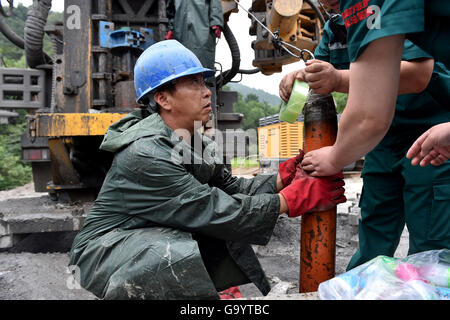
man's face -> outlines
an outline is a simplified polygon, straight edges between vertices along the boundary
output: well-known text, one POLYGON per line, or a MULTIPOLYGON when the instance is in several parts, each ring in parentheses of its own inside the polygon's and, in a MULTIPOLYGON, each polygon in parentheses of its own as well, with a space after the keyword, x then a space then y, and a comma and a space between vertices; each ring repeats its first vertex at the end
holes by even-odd
POLYGON ((190 130, 194 128, 194 121, 201 121, 204 126, 209 119, 209 115, 212 110, 211 105, 211 91, 206 86, 202 74, 196 74, 183 77, 176 80, 175 91, 170 94, 169 97, 170 104, 172 108, 172 116, 176 118, 176 122, 181 126, 179 127, 190 130))
POLYGON ((329 7, 335 10, 338 10, 339 12, 339 0, 319 0, 321 1, 327 5, 329 7))

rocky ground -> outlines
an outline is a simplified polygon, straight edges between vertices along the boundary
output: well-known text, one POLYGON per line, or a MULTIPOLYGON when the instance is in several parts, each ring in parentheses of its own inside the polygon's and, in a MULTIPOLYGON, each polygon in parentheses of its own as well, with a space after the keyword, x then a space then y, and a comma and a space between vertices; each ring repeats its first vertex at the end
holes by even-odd
MULTIPOLYGON (((78 286, 71 277, 67 268, 69 258, 67 252, 75 233, 65 232, 59 233, 32 234, 26 237, 13 248, 0 251, 0 300, 87 300, 96 299, 93 295, 78 286)), ((272 283, 272 292, 268 295, 279 299, 289 299, 289 294, 298 293, 300 245, 300 226, 301 218, 290 219, 283 215, 279 219, 271 239, 267 246, 255 246, 254 248, 268 277, 272 283)), ((357 247, 357 227, 355 223, 357 219, 357 202, 361 187, 361 180, 357 175, 346 177, 346 189, 347 203, 338 206, 338 222, 336 256, 336 274, 344 273, 347 264, 357 247)), ((35 193, 31 184, 13 190, 0 192, 0 199, 42 197, 42 193, 35 193)), ((248 284, 240 287, 243 296, 249 298, 262 296, 253 284, 248 284)), ((407 231, 405 230, 399 247, 396 253, 397 258, 406 256, 408 248, 407 241, 407 231)))

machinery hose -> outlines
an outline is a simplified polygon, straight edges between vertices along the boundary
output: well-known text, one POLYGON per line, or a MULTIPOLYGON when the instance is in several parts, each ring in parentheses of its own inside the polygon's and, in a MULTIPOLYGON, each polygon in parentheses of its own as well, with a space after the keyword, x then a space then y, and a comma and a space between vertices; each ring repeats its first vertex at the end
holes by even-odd
POLYGON ((33 68, 43 64, 51 64, 52 60, 43 50, 44 29, 51 6, 51 0, 34 0, 32 6, 28 12, 24 30, 25 52, 27 63, 29 67, 33 68))
POLYGON ((24 39, 22 38, 13 31, 6 23, 4 18, 0 18, 0 32, 10 41, 17 46, 22 49, 24 49, 24 39))
POLYGON ((306 4, 307 2, 315 12, 320 21, 322 25, 323 26, 324 26, 326 22, 320 10, 314 2, 313 0, 305 0, 306 4))
POLYGON ((13 9, 14 9, 13 4, 13 0, 9 0, 7 1, 9 4, 9 8, 8 12, 5 12, 5 11, 1 3, 1 0, 0 1, 0 15, 4 16, 2 17, 7 17, 11 16, 13 9))
POLYGON ((224 72, 216 78, 217 87, 219 88, 225 85, 232 80, 234 76, 239 72, 240 62, 240 52, 238 44, 231 30, 227 24, 225 23, 223 33, 226 40, 230 49, 232 57, 232 64, 231 69, 224 72))
POLYGON ((255 74, 261 71, 260 70, 259 68, 258 68, 254 68, 256 69, 249 69, 251 70, 243 69, 239 69, 238 73, 250 75, 248 74, 255 74))

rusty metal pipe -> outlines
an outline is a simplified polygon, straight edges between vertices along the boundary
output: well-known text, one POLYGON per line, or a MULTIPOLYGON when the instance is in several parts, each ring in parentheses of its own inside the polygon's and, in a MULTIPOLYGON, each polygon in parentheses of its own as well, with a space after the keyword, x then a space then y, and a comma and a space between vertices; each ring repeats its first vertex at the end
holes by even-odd
MULTIPOLYGON (((336 217, 336 206, 332 209, 324 212, 317 212, 307 213, 302 216, 301 227, 301 242, 300 275, 299 292, 301 293, 317 291, 320 283, 335 277, 336 217)), ((333 145, 336 139, 337 131, 337 117, 333 99, 330 94, 326 95, 315 94, 310 89, 304 109, 304 151, 308 152, 323 147, 333 145)))

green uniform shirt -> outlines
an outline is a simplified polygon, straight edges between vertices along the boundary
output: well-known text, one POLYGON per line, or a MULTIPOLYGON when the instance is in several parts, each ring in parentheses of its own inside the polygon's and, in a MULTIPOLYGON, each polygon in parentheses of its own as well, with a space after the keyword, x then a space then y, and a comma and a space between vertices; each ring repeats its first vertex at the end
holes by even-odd
MULTIPOLYGON (((335 36, 330 27, 330 21, 326 21, 328 22, 324 25, 323 34, 321 40, 319 44, 316 48, 314 54, 315 58, 324 61, 331 63, 336 69, 343 70, 349 69, 350 62, 348 52, 348 47, 347 42, 343 43, 338 40, 335 36)), ((341 18, 335 22, 340 26, 344 26, 344 22, 341 18)))
POLYGON ((355 61, 364 50, 369 43, 377 39, 398 34, 406 34, 407 38, 427 52, 437 60, 448 66, 450 62, 450 23, 449 19, 450 13, 450 0, 364 0, 360 1, 352 0, 340 0, 340 8, 347 31, 350 61, 355 61))
MULTIPOLYGON (((395 146, 398 151, 410 146, 413 141, 422 133, 432 126, 444 122, 450 121, 450 108, 445 101, 450 94, 450 73, 442 63, 435 63, 434 71, 428 87, 422 92, 418 94, 411 94, 399 95, 397 99, 395 114, 391 127, 381 143, 395 146)), ((314 53, 316 58, 331 63, 337 69, 349 69, 350 64, 349 49, 346 43, 339 42, 330 27, 330 22, 325 23, 322 39, 314 53)), ((402 56, 402 60, 409 61, 421 58, 431 58, 431 56, 410 41, 406 40, 404 46, 402 56)), ((343 19, 336 21, 340 26, 344 25, 343 19)))

